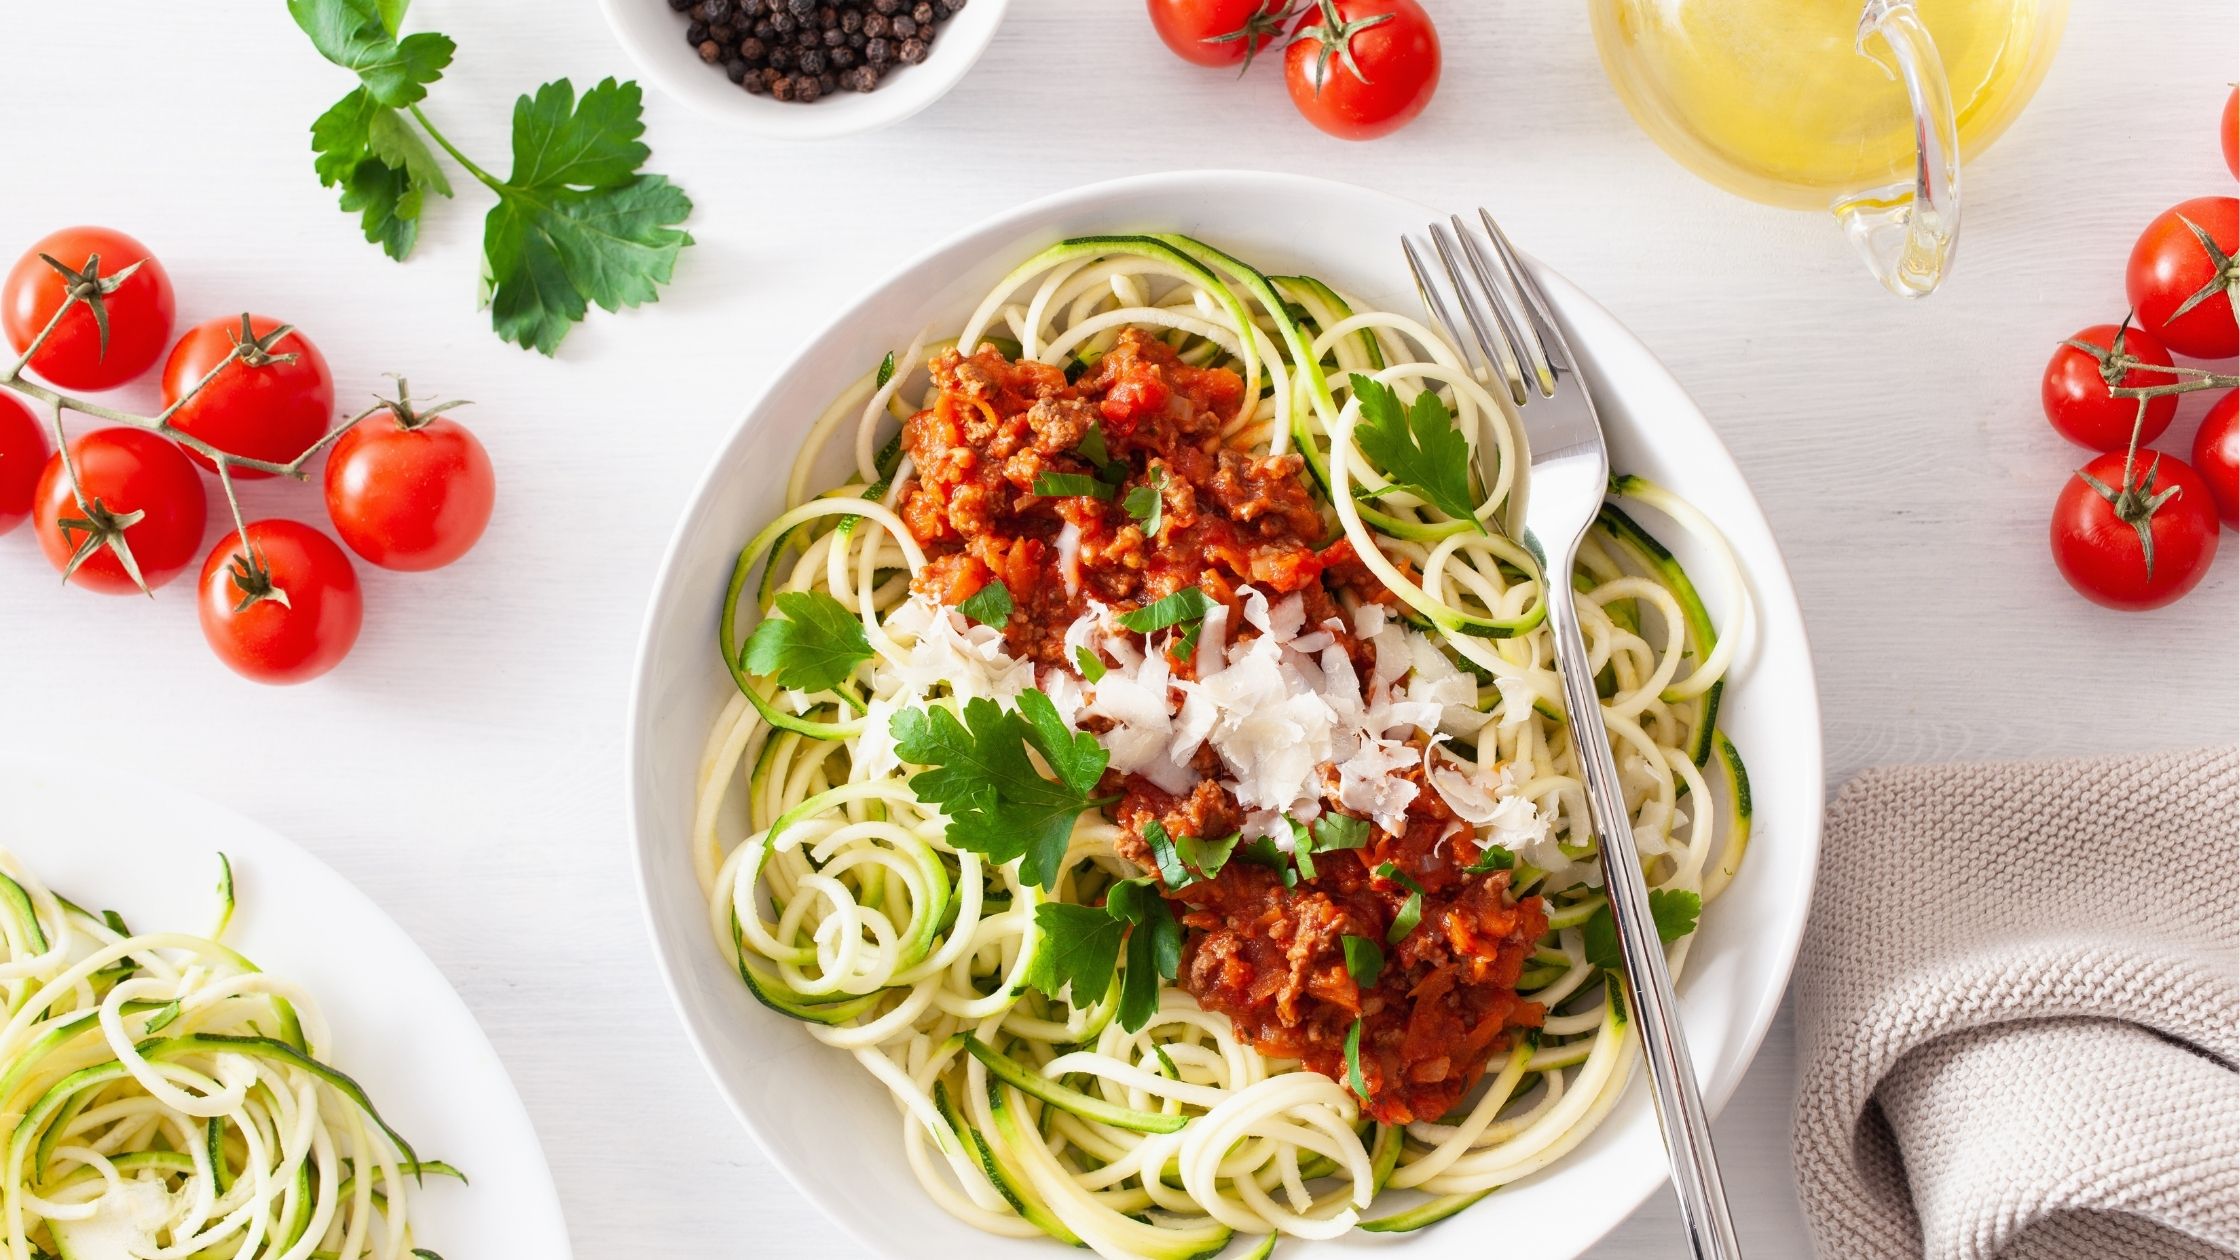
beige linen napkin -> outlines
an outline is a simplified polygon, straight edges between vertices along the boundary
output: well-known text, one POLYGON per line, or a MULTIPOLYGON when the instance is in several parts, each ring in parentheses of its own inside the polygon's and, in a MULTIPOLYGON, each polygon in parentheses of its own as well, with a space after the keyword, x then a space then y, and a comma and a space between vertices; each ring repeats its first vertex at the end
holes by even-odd
POLYGON ((1842 791, 1830 812, 1819 882, 1796 977, 1801 1079, 1795 1149, 1804 1205, 1824 1260, 2207 1260, 2240 1255, 2240 821, 2240 749, 2215 749, 2107 759, 1891 768, 1863 773, 1842 791))

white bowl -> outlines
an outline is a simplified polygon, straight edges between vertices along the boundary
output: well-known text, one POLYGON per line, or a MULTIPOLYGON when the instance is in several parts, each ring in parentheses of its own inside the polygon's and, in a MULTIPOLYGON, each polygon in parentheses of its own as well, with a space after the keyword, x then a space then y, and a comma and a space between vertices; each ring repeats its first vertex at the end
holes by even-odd
POLYGON ((614 33, 644 73, 667 94, 706 115, 758 135, 795 139, 821 139, 874 130, 913 116, 947 93, 983 54, 1004 17, 1010 0, 973 0, 941 25, 925 62, 895 67, 872 93, 841 91, 809 104, 787 103, 750 93, 730 81, 719 65, 707 65, 685 40, 686 15, 672 10, 665 0, 599 0, 614 33))
MULTIPOLYGON (((1377 192, 1320 180, 1257 172, 1189 172, 1138 177, 1083 188, 1013 210, 918 257, 843 313, 776 376, 716 458, 686 509, 657 580, 641 643, 627 752, 640 881, 657 953, 690 1035, 720 1090, 769 1156, 809 1198, 879 1256, 971 1255, 989 1260, 1048 1260, 1062 1254, 1053 1242, 992 1239, 954 1221, 926 1198, 906 1167, 888 1093, 855 1062, 754 1001, 714 944, 687 847, 702 739, 732 686, 715 649, 718 608, 738 546, 782 507, 783 483, 804 428, 842 387, 933 320, 952 327, 1002 274, 1043 244, 1069 235, 1161 229, 1197 235, 1269 270, 1305 270, 1393 310, 1415 309, 1396 241, 1436 217, 1431 209, 1377 192)), ((1655 479, 1708 513, 1732 541, 1756 601, 1721 718, 1752 772, 1756 831, 1738 879, 1706 913, 1681 986, 1685 1021, 1713 1108, 1731 1096, 1779 1004, 1805 920, 1817 853, 1823 792, 1818 704, 1805 634, 1788 574, 1761 512, 1729 455, 1679 384, 1618 322, 1558 275, 1536 268, 1604 388, 1597 397, 1617 468, 1655 479)), ((1482 1257, 1496 1237, 1506 1253, 1555 1260, 1577 1256, 1658 1188, 1666 1170, 1646 1090, 1638 1081, 1616 1113, 1565 1160, 1401 1245, 1412 1259, 1482 1257)), ((1395 1243, 1360 1234, 1314 1247, 1318 1255, 1363 1254, 1395 1243)), ((1701 562, 1689 565, 1715 609, 1721 594, 1701 562)), ((1670 529, 1660 531, 1684 562, 1701 559, 1670 529)))

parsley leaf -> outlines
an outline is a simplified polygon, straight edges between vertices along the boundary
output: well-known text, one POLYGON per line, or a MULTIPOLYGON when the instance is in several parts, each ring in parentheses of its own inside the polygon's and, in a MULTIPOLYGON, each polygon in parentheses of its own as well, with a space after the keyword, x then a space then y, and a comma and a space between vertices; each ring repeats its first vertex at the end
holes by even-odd
POLYGON ((1312 824, 1311 832, 1316 848, 1325 851, 1357 849, 1365 845, 1371 832, 1369 821, 1327 809, 1312 824))
POLYGON ((1232 832, 1226 837, 1208 840, 1185 835, 1176 839, 1178 854, 1186 864, 1198 871, 1206 879, 1213 879, 1223 870, 1235 851, 1242 833, 1232 832))
POLYGON ((1363 1028, 1363 1021, 1357 1018, 1349 1030, 1345 1042, 1345 1059, 1349 1084, 1358 1097, 1368 1099, 1368 1090, 1363 1077, 1360 1059, 1360 1044, 1363 1028))
POLYGON ((1124 509, 1138 522, 1146 538, 1155 538, 1162 529, 1164 500, 1161 487, 1165 484, 1165 471, 1154 466, 1147 474, 1147 482, 1130 489, 1123 500, 1124 509))
POLYGON ((1187 623, 1200 622, 1212 605, 1212 599, 1199 587, 1186 587, 1153 603, 1121 615, 1117 621, 1124 629, 1139 633, 1149 633, 1187 623))
POLYGON ((1100 1002, 1109 991, 1126 927, 1103 908, 1045 901, 1035 907, 1034 919, 1037 929, 1047 943, 1031 958, 1025 982, 1053 998, 1064 998, 1070 985, 1072 1005, 1083 1009, 1100 1002))
POLYGON ((1385 953, 1381 946, 1370 938, 1348 935, 1340 938, 1348 972, 1360 988, 1366 989, 1375 987, 1385 962, 1385 953))
POLYGON ((999 579, 989 582, 973 595, 957 605, 958 610, 973 621, 999 629, 1006 627, 1015 607, 1013 597, 1006 584, 999 579))
POLYGON ((1091 684, 1098 682, 1107 674, 1108 668, 1092 650, 1085 646, 1075 648, 1074 658, 1082 677, 1091 684))
POLYGON ((1314 846, 1313 836, 1308 827, 1295 819, 1285 818, 1286 822, 1291 830, 1294 842, 1291 855, 1301 879, 1311 880, 1317 877, 1317 869, 1312 857, 1314 846))
POLYGON ((1172 981, 1178 975, 1183 934, 1166 903, 1146 880, 1127 880, 1114 885, 1107 895, 1107 910, 1115 917, 1133 925, 1127 940, 1127 956, 1117 1017, 1124 1029, 1131 1032, 1141 1029, 1157 1011, 1160 981, 1172 981))
POLYGON ((1093 736, 1068 730, 1045 694, 1031 689, 1021 694, 1016 711, 1004 708, 989 698, 975 698, 964 706, 962 720, 948 708, 904 709, 890 724, 900 758, 927 768, 909 781, 919 798, 938 804, 949 817, 945 835, 954 846, 980 853, 999 863, 1022 858, 1021 879, 1053 890, 1056 885, 1076 819, 1101 802, 1091 795, 1109 760, 1093 736), (1056 781, 1042 777, 1026 753, 1030 744, 1060 777, 1056 781))
POLYGON ((1151 819, 1144 823, 1143 835, 1152 854, 1161 879, 1169 889, 1181 889, 1196 880, 1180 859, 1175 840, 1159 820, 1151 819))
MULTIPOLYGON (((1661 941, 1669 944, 1695 931, 1701 908, 1701 896, 1695 892, 1677 889, 1653 889, 1648 894, 1651 913, 1661 941)), ((1585 956, 1590 963, 1616 973, 1624 969, 1613 916, 1606 904, 1594 912, 1582 927, 1585 956)))
POLYGON ((1111 484, 1091 475, 1071 473, 1043 472, 1038 475, 1032 485, 1031 491, 1034 495, 1049 497, 1088 497, 1110 500, 1116 491, 1111 484))
POLYGON ((359 85, 312 123, 314 170, 324 186, 339 189, 341 209, 358 214, 366 239, 401 261, 416 245, 420 218, 430 197, 453 194, 430 140, 499 198, 484 224, 483 294, 497 332, 505 339, 550 355, 592 303, 611 311, 651 302, 671 278, 678 253, 692 238, 676 227, 690 213, 691 201, 661 176, 638 173, 650 152, 642 142, 642 96, 636 84, 606 80, 577 98, 572 83, 562 78, 518 99, 512 112, 512 171, 503 181, 465 156, 417 108, 457 52, 452 39, 436 33, 396 34, 407 0, 289 0, 289 12, 322 56, 357 75, 359 85))
POLYGON ((1484 844, 1476 861, 1463 869, 1466 874, 1484 874, 1496 871, 1514 869, 1517 857, 1513 851, 1497 844, 1488 842, 1484 844))
POLYGON ((812 692, 830 689, 846 678, 855 665, 873 655, 862 622, 827 592, 788 592, 776 595, 776 616, 766 616, 756 627, 745 647, 745 666, 751 674, 774 677, 782 688, 812 692))
POLYGON ((611 312, 657 300, 659 286, 670 282, 677 256, 692 237, 674 227, 688 216, 692 202, 662 176, 634 174, 649 152, 636 138, 643 131, 640 87, 609 78, 585 92, 580 103, 566 78, 549 83, 516 101, 513 125, 514 170, 506 182, 493 188, 501 199, 485 221, 485 291, 501 338, 550 355, 593 302, 611 312))
POLYGON ((1429 389, 1418 394, 1411 406, 1403 410, 1394 389, 1357 372, 1349 377, 1362 417, 1353 434, 1362 451, 1394 482, 1390 489, 1413 492, 1457 520, 1477 522, 1470 475, 1472 461, 1468 443, 1445 404, 1429 389))
POLYGON ((1392 863, 1388 862, 1377 867, 1375 875, 1379 878, 1398 883, 1410 889, 1410 893, 1386 934, 1386 945, 1397 945, 1416 929, 1421 920, 1425 895, 1421 885, 1392 863))
POLYGON ((1271 837, 1261 836, 1243 845, 1235 855, 1246 861, 1269 868, 1278 874, 1286 888, 1296 887, 1298 874, 1288 857, 1274 842, 1271 837))
POLYGON ((1106 437, 1099 422, 1090 422, 1075 449, 1079 455, 1101 471, 1111 462, 1106 437))

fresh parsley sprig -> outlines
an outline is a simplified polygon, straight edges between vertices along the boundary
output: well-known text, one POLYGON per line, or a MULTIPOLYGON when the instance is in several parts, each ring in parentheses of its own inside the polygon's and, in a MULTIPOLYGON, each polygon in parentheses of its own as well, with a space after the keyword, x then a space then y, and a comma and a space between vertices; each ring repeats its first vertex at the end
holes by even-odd
POLYGON ((905 709, 895 715, 890 727, 899 757, 910 764, 928 767, 909 781, 917 797, 939 805, 948 817, 946 836, 952 846, 982 854, 997 864, 1021 859, 1021 880, 1055 890, 1075 822, 1086 811, 1110 802, 1092 795, 1110 760, 1093 735, 1070 730, 1046 694, 1031 688, 1020 695, 1014 710, 982 696, 964 704, 962 717, 945 707, 905 709), (1028 755, 1030 747, 1058 777, 1044 778, 1028 755))
POLYGON ((660 175, 639 173, 651 150, 642 143, 642 94, 636 83, 606 79, 578 96, 569 79, 552 81, 516 101, 512 118, 512 168, 503 180, 475 163, 434 127, 420 104, 457 52, 451 38, 431 32, 398 35, 409 0, 289 0, 289 12, 323 57, 357 75, 360 84, 311 124, 314 169, 324 186, 341 189, 341 209, 359 214, 365 238, 399 261, 412 252, 428 197, 452 197, 453 190, 428 140, 498 197, 485 222, 482 297, 501 339, 551 355, 593 303, 611 312, 656 301, 691 236, 678 228, 693 208, 685 194, 660 175))
POLYGON ((1015 601, 1007 585, 998 578, 986 584, 980 590, 957 605, 958 611, 977 623, 999 629, 1006 627, 1015 607, 1015 601))
POLYGON ((1119 969, 1121 988, 1116 1016, 1125 1030, 1139 1031, 1157 1010, 1159 986, 1178 976, 1183 930, 1148 877, 1113 884, 1102 907, 1050 902, 1036 906, 1035 923, 1045 942, 1028 966, 1027 983, 1054 998, 1064 998, 1080 1009, 1101 1002, 1110 989, 1125 939, 1126 965, 1119 969))
POLYGON ((1401 490, 1417 495, 1456 520, 1469 520, 1483 531, 1471 485, 1471 455, 1469 444, 1444 402, 1429 389, 1418 394, 1411 405, 1403 409, 1393 388, 1357 372, 1349 377, 1362 417, 1354 430, 1354 440, 1392 483, 1378 494, 1401 490))
POLYGON ((828 690, 846 678, 856 665, 873 655, 861 620, 831 595, 823 592, 781 592, 775 597, 776 615, 763 618, 749 638, 744 651, 745 668, 755 675, 773 677, 781 688, 813 692, 828 690))

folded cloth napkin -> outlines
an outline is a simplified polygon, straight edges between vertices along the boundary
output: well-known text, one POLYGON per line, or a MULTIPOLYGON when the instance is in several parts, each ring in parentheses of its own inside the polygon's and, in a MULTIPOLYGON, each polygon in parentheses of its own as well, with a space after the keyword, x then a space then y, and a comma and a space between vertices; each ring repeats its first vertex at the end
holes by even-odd
POLYGON ((1824 1260, 2215 1260, 2240 1254, 2240 748, 2103 759, 1905 767, 1866 772, 1843 789, 1830 812, 1820 877, 1797 973, 1800 1076, 1795 1152, 1803 1203, 1824 1260))

